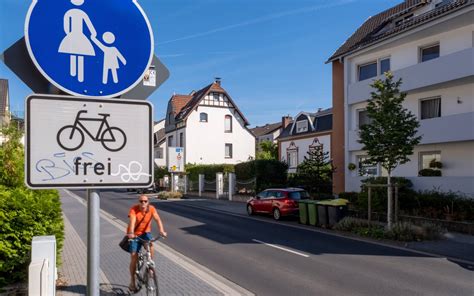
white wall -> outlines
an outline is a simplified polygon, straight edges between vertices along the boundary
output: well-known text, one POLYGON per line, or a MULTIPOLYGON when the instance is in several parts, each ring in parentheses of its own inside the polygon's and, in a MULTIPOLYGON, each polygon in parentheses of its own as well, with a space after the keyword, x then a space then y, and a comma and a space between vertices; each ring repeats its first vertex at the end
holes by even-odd
POLYGON ((430 36, 431 37, 422 38, 415 41, 405 43, 394 47, 390 47, 382 50, 374 50, 367 54, 360 54, 348 59, 350 72, 349 79, 349 83, 357 82, 357 77, 358 65, 373 61, 380 58, 390 57, 391 71, 394 71, 408 67, 419 63, 419 48, 428 45, 439 42, 440 44, 440 56, 442 56, 473 47, 473 37, 474 25, 471 25, 447 32, 430 36))
MULTIPOLYGON (((331 152, 330 148, 331 144, 331 136, 327 135, 317 136, 319 135, 314 135, 308 138, 286 140, 280 141, 280 160, 287 163, 287 149, 293 141, 298 150, 298 164, 300 164, 304 161, 304 157, 308 155, 309 147, 313 142, 316 137, 323 146, 323 152, 329 152, 329 159, 331 159, 331 152)), ((291 168, 287 171, 290 173, 295 173, 297 169, 291 168)))
POLYGON ((223 163, 234 164, 247 161, 251 157, 255 158, 255 139, 253 135, 249 130, 245 128, 243 120, 237 113, 233 114, 229 108, 225 108, 205 106, 198 106, 197 110, 193 110, 187 119, 186 124, 185 147, 186 163, 211 164, 216 164, 223 163), (232 132, 228 133, 224 132, 224 121, 225 115, 232 115, 232 132), (225 143, 229 143, 233 145, 233 153, 232 158, 225 158, 225 143), (208 122, 200 122, 199 113, 204 112, 208 114, 208 122))

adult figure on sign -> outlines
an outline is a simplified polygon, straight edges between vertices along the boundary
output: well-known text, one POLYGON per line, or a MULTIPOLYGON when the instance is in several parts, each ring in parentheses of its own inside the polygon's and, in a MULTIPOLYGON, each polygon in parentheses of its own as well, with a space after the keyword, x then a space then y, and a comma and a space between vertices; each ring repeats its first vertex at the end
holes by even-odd
MULTIPOLYGON (((70 75, 74 77, 76 76, 79 82, 84 82, 84 56, 95 56, 95 51, 91 42, 84 33, 84 22, 93 39, 96 37, 97 33, 88 15, 82 10, 74 7, 66 12, 63 19, 64 30, 66 34, 59 47, 58 52, 65 53, 70 55, 70 75)), ((71 3, 76 6, 81 6, 84 2, 84 0, 71 0, 71 3)))

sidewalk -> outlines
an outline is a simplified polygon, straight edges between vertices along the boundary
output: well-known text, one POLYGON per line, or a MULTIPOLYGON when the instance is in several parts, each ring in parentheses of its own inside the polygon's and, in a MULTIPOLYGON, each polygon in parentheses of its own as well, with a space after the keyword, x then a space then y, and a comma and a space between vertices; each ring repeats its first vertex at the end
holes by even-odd
MULTIPOLYGON (((253 295, 253 294, 181 254, 162 244, 155 244, 155 259, 158 269, 160 295, 253 295)), ((60 190, 65 226, 65 239, 62 256, 62 265, 58 270, 60 277, 60 284, 57 288, 57 295, 61 296, 80 295, 86 295, 87 275, 87 251, 86 247, 87 237, 87 211, 85 201, 66 190, 60 190)), ((100 248, 100 285, 101 295, 129 295, 128 289, 129 279, 129 254, 119 248, 118 243, 124 235, 125 223, 101 210, 100 216, 100 231, 101 235, 100 248)), ((133 295, 143 295, 139 293, 133 295)))
MULTIPOLYGON (((410 242, 405 244, 404 248, 421 252, 425 252, 435 256, 446 257, 449 259, 457 259, 472 267, 470 269, 474 270, 474 236, 457 233, 447 233, 443 240, 420 242, 410 242)), ((227 212, 242 215, 247 215, 245 207, 245 203, 241 202, 212 199, 201 199, 196 196, 192 196, 188 195, 185 201, 189 201, 191 205, 198 207, 227 212)), ((290 221, 287 225, 315 231, 323 232, 327 234, 341 235, 340 233, 311 226, 301 225, 296 222, 292 223, 290 221)), ((400 244, 393 243, 394 247, 400 247, 400 244)), ((273 222, 272 218, 268 218, 268 221, 273 222)), ((365 240, 365 238, 360 239, 365 240)))

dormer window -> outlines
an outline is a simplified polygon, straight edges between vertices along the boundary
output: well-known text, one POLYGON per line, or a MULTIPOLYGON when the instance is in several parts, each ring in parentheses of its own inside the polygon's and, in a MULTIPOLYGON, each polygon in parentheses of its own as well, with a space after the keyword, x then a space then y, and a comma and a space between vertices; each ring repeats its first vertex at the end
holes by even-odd
POLYGON ((302 121, 297 121, 296 124, 296 132, 299 133, 305 132, 308 131, 308 121, 306 120, 300 120, 302 121))

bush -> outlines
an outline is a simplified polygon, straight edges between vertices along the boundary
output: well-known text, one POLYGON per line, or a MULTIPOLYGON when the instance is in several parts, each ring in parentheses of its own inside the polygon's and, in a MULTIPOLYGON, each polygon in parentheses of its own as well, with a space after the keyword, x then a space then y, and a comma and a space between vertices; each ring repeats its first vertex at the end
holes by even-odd
MULTIPOLYGON (((414 197, 416 193, 410 188, 413 186, 411 181, 405 178, 401 177, 392 177, 392 184, 398 184, 399 186, 398 192, 399 200, 399 204, 409 203, 411 202, 407 202, 414 197)), ((372 197, 371 195, 372 203, 372 212, 387 212, 387 187, 374 187, 371 189, 372 197)), ((368 188, 365 186, 361 186, 361 191, 354 205, 357 209, 367 211, 368 199, 368 188)), ((387 177, 372 177, 362 180, 363 185, 368 184, 380 184, 387 185, 387 177)))
POLYGON ((9 188, 0 185, 0 286, 7 284, 25 280, 27 276, 28 265, 30 261, 31 243, 33 236, 52 235, 56 236, 58 265, 60 265, 60 256, 64 238, 64 227, 58 191, 52 190, 43 190, 33 191, 23 187, 9 188))
POLYGON ((454 192, 442 192, 434 190, 430 190, 428 191, 419 191, 411 198, 406 200, 400 201, 400 212, 405 215, 420 216, 433 219, 443 219, 459 221, 474 221, 474 199, 468 197, 454 192))
POLYGON ((420 226, 405 222, 400 222, 393 225, 392 230, 385 229, 382 225, 373 223, 370 224, 365 220, 349 217, 345 217, 334 226, 335 230, 350 232, 361 236, 374 238, 377 239, 388 239, 400 241, 409 241, 432 240, 439 239, 445 231, 441 228, 433 224, 424 224, 420 226))
POLYGON ((442 174, 441 170, 433 169, 423 169, 418 172, 419 176, 442 176, 442 174))
POLYGON ((21 134, 14 124, 2 129, 1 134, 8 140, 0 146, 0 288, 8 284, 26 280, 28 267, 30 261, 31 243, 33 236, 52 235, 56 236, 57 250, 57 265, 61 264, 61 253, 64 237, 64 227, 58 191, 52 190, 28 190, 24 184, 24 150, 19 141, 21 134))
POLYGON ((159 182, 159 179, 164 177, 165 175, 169 174, 169 173, 166 167, 155 167, 154 172, 154 177, 155 183, 159 182))
POLYGON ((187 174, 190 181, 198 181, 199 177, 199 174, 204 174, 206 180, 215 180, 216 173, 223 172, 223 173, 234 172, 234 165, 228 164, 221 164, 203 165, 191 164, 187 164, 185 169, 187 174))
POLYGON ((237 180, 248 180, 254 178, 256 179, 256 192, 272 187, 283 187, 287 186, 287 175, 288 165, 284 163, 277 160, 266 160, 263 159, 259 160, 254 160, 242 163, 235 165, 235 171, 237 180))
POLYGON ((174 192, 166 191, 162 191, 158 193, 157 198, 162 200, 173 199, 181 199, 183 195, 181 192, 174 192))
POLYGON ((338 194, 338 198, 347 199, 350 203, 351 204, 356 204, 358 200, 359 194, 358 192, 342 192, 338 194))

